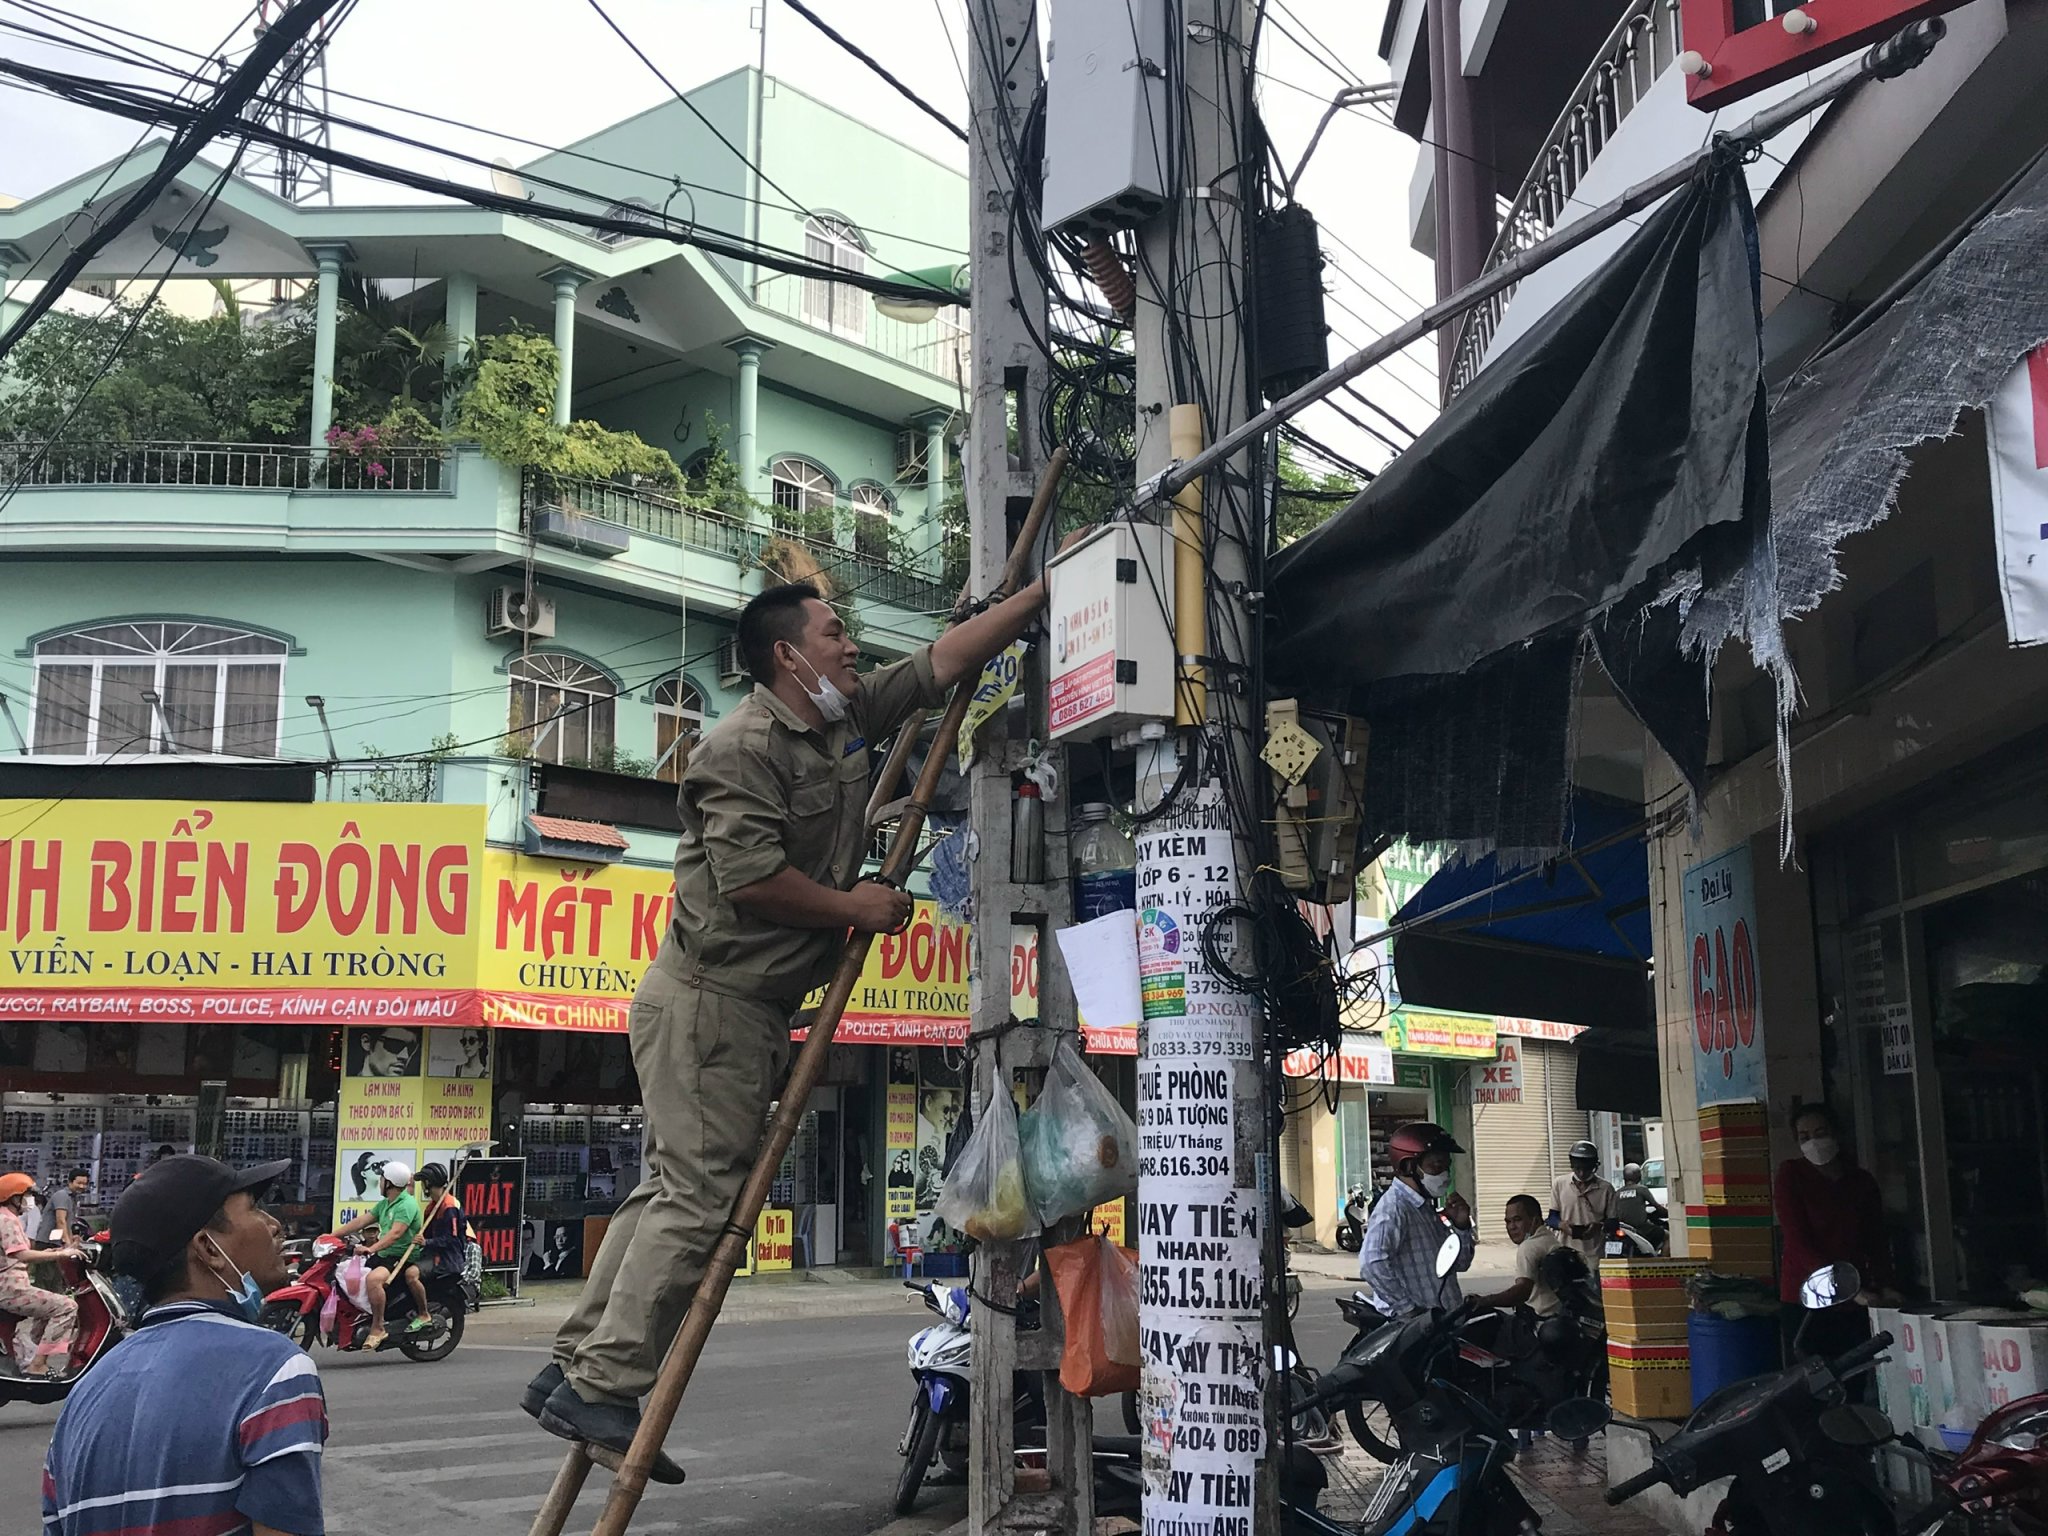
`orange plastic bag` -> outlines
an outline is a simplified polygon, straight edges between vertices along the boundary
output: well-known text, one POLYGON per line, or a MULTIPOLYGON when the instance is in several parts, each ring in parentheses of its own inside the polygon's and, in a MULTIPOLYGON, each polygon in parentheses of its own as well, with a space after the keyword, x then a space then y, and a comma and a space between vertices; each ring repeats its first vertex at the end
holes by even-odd
POLYGON ((1064 1390, 1077 1396, 1098 1397, 1138 1390, 1140 1378, 1138 1319, 1139 1272, 1137 1254, 1098 1234, 1046 1249, 1044 1255, 1055 1285, 1066 1329, 1059 1379, 1064 1390))

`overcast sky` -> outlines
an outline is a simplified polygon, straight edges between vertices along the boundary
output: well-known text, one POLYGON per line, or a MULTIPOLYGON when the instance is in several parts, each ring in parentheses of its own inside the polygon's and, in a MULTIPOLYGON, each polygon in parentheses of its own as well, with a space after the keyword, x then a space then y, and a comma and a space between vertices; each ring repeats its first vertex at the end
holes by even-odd
MULTIPOLYGON (((475 134, 439 128, 338 99, 334 108, 475 154, 527 160, 536 152, 491 136, 498 129, 559 146, 661 102, 669 94, 583 0, 361 0, 328 49, 331 87, 477 124, 475 134)), ((1300 198, 1316 213, 1330 258, 1332 357, 1352 349, 1418 308, 1434 289, 1431 266, 1407 247, 1407 207, 1416 146, 1371 110, 1342 113, 1326 133, 1300 187, 1300 198)), ((1384 6, 1351 0, 1271 0, 1262 55, 1262 111, 1286 162, 1297 160, 1327 100, 1343 84, 1383 81, 1387 70, 1375 51, 1384 6)), ((957 121, 965 120, 965 91, 956 58, 965 37, 965 0, 812 0, 812 7, 957 121)), ((0 83, 0 192, 26 198, 120 155, 135 142, 134 125, 0 83)), ((777 0, 767 0, 768 71, 963 169, 965 149, 777 0)), ((741 0, 607 0, 606 10, 684 89, 757 59, 760 9, 741 0)), ((237 57, 252 41, 247 0, 38 0, 183 48, 212 53, 228 38, 237 57)), ((1369 395, 1414 431, 1433 415, 1433 350, 1422 346, 1365 381, 1369 395)), ((165 82, 2 29, 0 55, 106 77, 165 82)), ((1318 406, 1302 419, 1307 431, 1371 468, 1385 462, 1389 450, 1329 410, 1318 406)), ((337 143, 383 158, 423 164, 456 180, 476 180, 476 169, 430 158, 378 140, 337 133, 337 143)), ((341 202, 392 202, 413 194, 348 178, 338 187, 341 202)), ((69 31, 14 0, 0 0, 0 25, 69 31)), ((130 39, 128 45, 185 68, 186 56, 130 39)))

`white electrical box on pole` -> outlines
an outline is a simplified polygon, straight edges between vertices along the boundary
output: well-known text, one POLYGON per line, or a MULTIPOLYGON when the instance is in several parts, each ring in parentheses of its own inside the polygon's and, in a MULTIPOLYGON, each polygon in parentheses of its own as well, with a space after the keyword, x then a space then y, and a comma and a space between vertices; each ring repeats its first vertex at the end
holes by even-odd
MULTIPOLYGON (((972 543, 972 587, 983 595, 997 588, 1009 549, 1055 450, 1039 431, 1050 370, 1039 338, 1049 335, 1047 292, 1027 261, 1013 259, 1016 155, 1042 78, 1035 0, 969 0, 970 289, 973 294, 971 398, 962 465, 972 543)), ((1056 1031, 1077 1026, 1072 993, 1050 932, 1070 919, 1065 796, 1045 800, 1041 848, 1013 861, 1013 806, 1032 743, 1055 755, 1045 719, 1046 671, 1042 646, 1025 654, 1017 689, 1022 706, 1000 711, 982 728, 968 768, 972 951, 970 974, 971 1102, 977 1118, 1021 1081, 1033 1086, 1049 1063, 1056 1031), (1038 1027, 1012 1027, 1012 947, 1036 940, 1040 971, 1038 1027)), ((1019 1285, 1036 1263, 1033 1244, 990 1241, 974 1252, 971 1319, 975 1380, 970 1423, 969 1530, 978 1536, 999 1531, 1092 1531, 1091 1404, 1059 1389, 1062 1330, 1054 1287, 1041 1286, 1042 1327, 1020 1332, 1014 1314, 1019 1285), (1047 1423, 1045 1470, 1022 1472, 1016 1467, 1013 1378, 1015 1370, 1042 1371, 1047 1423)), ((1084 1216, 1044 1235, 1047 1243, 1083 1233, 1084 1216)))
MULTIPOLYGON (((1143 1019, 1138 1070, 1140 1173, 1137 1209, 1141 1271, 1141 1434, 1147 1443, 1143 1528, 1183 1536, 1245 1536, 1274 1529, 1269 1418, 1270 1308, 1279 1277, 1267 1262, 1277 1174, 1263 1073, 1261 1004, 1219 975, 1211 957, 1233 958, 1235 936, 1219 909, 1245 898, 1255 864, 1250 842, 1265 776, 1257 761, 1258 702, 1251 697, 1249 574, 1264 532, 1264 510, 1252 495, 1254 454, 1242 452, 1184 491, 1169 510, 1173 570, 1153 574, 1173 590, 1177 659, 1176 716, 1140 749, 1138 810, 1173 802, 1136 834, 1143 1019)), ((1258 187, 1245 87, 1247 8, 1240 0, 1187 0, 1152 66, 1163 72, 1168 107, 1155 140, 1169 200, 1166 211, 1138 227, 1136 351, 1137 471, 1141 481, 1233 429, 1251 413, 1245 338, 1249 301, 1245 248, 1258 187)))

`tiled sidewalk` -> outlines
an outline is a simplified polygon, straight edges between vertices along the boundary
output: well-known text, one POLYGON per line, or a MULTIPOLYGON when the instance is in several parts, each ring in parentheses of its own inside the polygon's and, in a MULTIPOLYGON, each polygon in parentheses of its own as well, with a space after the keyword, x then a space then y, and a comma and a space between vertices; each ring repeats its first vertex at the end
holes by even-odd
POLYGON ((1512 1474, 1541 1518, 1545 1536, 1667 1536, 1663 1528, 1636 1507, 1625 1505, 1611 1509, 1603 1501, 1607 1485, 1605 1449, 1601 1439, 1596 1436, 1583 1456, 1574 1456, 1568 1443, 1548 1436, 1538 1438, 1518 1455, 1512 1474))

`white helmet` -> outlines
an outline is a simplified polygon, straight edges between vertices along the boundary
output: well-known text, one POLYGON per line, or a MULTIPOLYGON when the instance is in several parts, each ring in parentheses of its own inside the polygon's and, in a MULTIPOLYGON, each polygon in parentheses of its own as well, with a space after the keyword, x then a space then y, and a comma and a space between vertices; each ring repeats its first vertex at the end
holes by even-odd
POLYGON ((381 1165, 380 1176, 386 1182, 403 1189, 409 1187, 415 1178, 412 1167, 403 1160, 387 1160, 381 1165))

